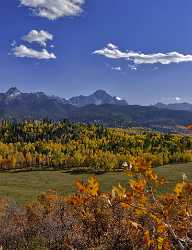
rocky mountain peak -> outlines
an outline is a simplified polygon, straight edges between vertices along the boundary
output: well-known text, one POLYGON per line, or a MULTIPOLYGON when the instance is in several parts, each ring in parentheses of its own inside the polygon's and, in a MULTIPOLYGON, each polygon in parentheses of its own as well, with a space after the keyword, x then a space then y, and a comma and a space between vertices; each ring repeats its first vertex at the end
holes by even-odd
POLYGON ((98 98, 109 97, 111 96, 106 92, 107 91, 102 90, 98 90, 92 94, 98 98))
POLYGON ((21 90, 20 92, 16 87, 11 87, 6 93, 7 96, 13 97, 21 94, 21 90))

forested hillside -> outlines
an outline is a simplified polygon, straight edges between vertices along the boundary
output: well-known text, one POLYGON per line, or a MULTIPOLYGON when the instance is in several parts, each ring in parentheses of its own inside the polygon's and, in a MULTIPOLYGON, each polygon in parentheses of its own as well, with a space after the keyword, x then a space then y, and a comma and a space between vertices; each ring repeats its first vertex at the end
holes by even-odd
POLYGON ((85 168, 109 170, 114 170, 122 168, 125 161, 128 165, 132 158, 139 155, 143 155, 152 162, 153 166, 162 165, 173 162, 186 162, 192 160, 192 138, 186 136, 167 134, 163 134, 150 131, 146 131, 141 129, 129 129, 105 128, 100 125, 86 125, 70 123, 69 121, 57 122, 45 121, 28 121, 20 123, 15 123, 7 121, 3 121, 0 126, 0 165, 1 169, 5 169, 24 168, 28 169, 35 168, 59 168, 63 169, 78 168, 85 168))

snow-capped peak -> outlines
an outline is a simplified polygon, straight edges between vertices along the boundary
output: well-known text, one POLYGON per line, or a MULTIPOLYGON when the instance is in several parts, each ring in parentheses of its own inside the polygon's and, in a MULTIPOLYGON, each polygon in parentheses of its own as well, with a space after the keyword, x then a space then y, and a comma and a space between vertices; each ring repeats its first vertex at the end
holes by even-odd
POLYGON ((116 100, 121 101, 122 99, 123 98, 117 97, 115 97, 116 100))

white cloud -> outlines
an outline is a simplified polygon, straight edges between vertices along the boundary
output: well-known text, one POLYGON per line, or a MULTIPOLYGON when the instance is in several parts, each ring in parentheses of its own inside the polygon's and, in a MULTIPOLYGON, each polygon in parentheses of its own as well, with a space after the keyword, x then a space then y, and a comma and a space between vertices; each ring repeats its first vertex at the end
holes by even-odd
POLYGON ((178 103, 179 102, 181 101, 181 97, 175 97, 175 99, 178 103))
POLYGON ((45 59, 49 60, 47 59, 56 59, 56 57, 54 53, 50 53, 45 49, 44 49, 40 51, 35 50, 31 48, 29 48, 24 45, 19 45, 21 46, 18 46, 13 49, 13 53, 16 57, 27 58, 32 58, 41 60, 45 59))
POLYGON ((94 51, 93 54, 96 54, 104 56, 108 58, 115 59, 122 59, 130 61, 134 63, 135 64, 158 64, 156 63, 165 64, 177 63, 188 62, 192 62, 192 55, 184 55, 180 53, 176 52, 162 53, 158 53, 146 54, 139 52, 129 51, 125 51, 125 52, 118 49, 118 47, 112 44, 108 44, 105 48, 98 50, 94 51))
POLYGON ((116 97, 115 96, 116 100, 121 101, 123 99, 117 96, 116 97))
POLYGON ((178 96, 174 96, 176 97, 165 97, 161 98, 162 102, 165 103, 179 103, 183 101, 183 98, 178 96))
POLYGON ((137 66, 132 64, 128 64, 128 68, 132 71, 137 71, 137 66))
POLYGON ((31 30, 27 35, 23 36, 23 40, 28 42, 31 43, 35 42, 38 43, 43 46, 46 46, 47 41, 52 41, 53 39, 53 35, 46 31, 42 30, 41 31, 35 30, 31 30))
POLYGON ((107 47, 111 49, 116 49, 119 48, 115 45, 111 43, 108 43, 107 47))
POLYGON ((84 4, 85 0, 20 0, 21 5, 25 6, 30 8, 36 16, 39 16, 47 18, 51 20, 53 20, 66 16, 74 16, 79 15, 82 11, 82 5, 84 4))
POLYGON ((119 66, 115 67, 113 67, 110 69, 117 71, 122 71, 122 68, 119 66))

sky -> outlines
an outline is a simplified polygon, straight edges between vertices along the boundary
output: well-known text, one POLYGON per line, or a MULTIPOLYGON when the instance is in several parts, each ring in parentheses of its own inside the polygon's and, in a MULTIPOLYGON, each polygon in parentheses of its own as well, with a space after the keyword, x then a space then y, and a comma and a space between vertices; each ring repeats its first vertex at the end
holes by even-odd
POLYGON ((178 102, 192 102, 192 0, 120 0, 116 1, 112 0, 5 0, 1 2, 0 13, 1 32, 0 49, 0 93, 11 87, 15 87, 24 92, 42 91, 50 95, 55 95, 66 98, 78 95, 88 95, 99 89, 106 90, 109 94, 126 99, 129 104, 138 104, 147 105, 159 102, 169 103, 178 102))

